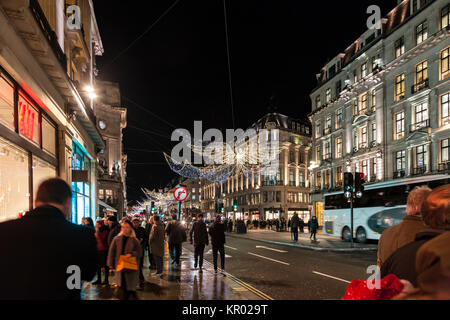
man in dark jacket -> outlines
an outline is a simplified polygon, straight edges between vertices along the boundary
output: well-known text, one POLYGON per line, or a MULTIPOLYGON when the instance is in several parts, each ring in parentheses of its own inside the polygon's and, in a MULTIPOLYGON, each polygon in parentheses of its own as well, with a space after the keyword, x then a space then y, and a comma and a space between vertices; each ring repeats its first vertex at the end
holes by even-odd
POLYGON ((203 214, 199 214, 198 219, 192 226, 190 233, 190 240, 191 244, 194 244, 194 257, 195 261, 194 266, 195 270, 199 265, 199 272, 202 273, 203 257, 205 246, 209 244, 208 234, 207 230, 206 225, 203 221, 203 214))
POLYGON ((145 282, 145 278, 143 274, 143 265, 145 253, 145 249, 148 237, 146 234, 146 229, 141 226, 140 225, 141 222, 139 218, 133 218, 132 222, 136 237, 140 244, 141 248, 141 253, 142 259, 139 260, 139 276, 140 288, 142 289, 144 286, 145 282))
POLYGON ((381 278, 392 273, 402 280, 407 280, 415 287, 417 287, 416 254, 423 245, 434 238, 443 234, 450 229, 450 207, 448 204, 450 201, 450 185, 445 185, 435 189, 426 197, 421 206, 421 212, 423 221, 426 227, 415 236, 415 241, 409 243, 403 246, 390 255, 386 261, 381 265, 381 278))
POLYGON ((292 218, 291 219, 291 233, 293 233, 293 237, 295 242, 299 241, 298 240, 298 234, 299 218, 297 213, 295 212, 292 218))
POLYGON ((117 220, 116 216, 112 216, 107 219, 107 223, 110 229, 110 231, 108 237, 108 249, 111 244, 113 239, 120 233, 121 229, 121 227, 117 220))
POLYGON ((215 274, 217 274, 218 262, 218 252, 220 253, 221 265, 221 272, 223 276, 226 276, 225 269, 225 226, 221 222, 221 216, 217 215, 213 224, 209 228, 209 233, 211 237, 211 241, 213 254, 213 259, 215 274))
MULTIPOLYGON (((147 246, 149 265, 149 269, 152 270, 157 269, 156 265, 155 260, 153 257, 153 253, 151 251, 151 247, 149 243, 149 241, 147 241, 147 246)), ((152 214, 149 219, 145 227, 146 233, 149 237, 154 223, 154 217, 152 214)))
POLYGON ((169 253, 172 260, 172 264, 176 264, 178 268, 181 264, 180 261, 182 253, 182 242, 185 241, 186 233, 184 228, 177 219, 177 215, 175 213, 172 217, 172 221, 168 223, 166 228, 166 232, 168 236, 169 248, 169 253))
POLYGON ((301 217, 299 220, 299 227, 300 233, 304 233, 304 229, 305 223, 303 219, 301 217))
POLYGON ((310 239, 315 242, 317 241, 316 238, 317 230, 319 226, 318 223, 317 217, 313 216, 311 220, 310 221, 309 225, 310 231, 310 239))
POLYGON ((92 230, 70 223, 71 209, 72 190, 65 181, 56 178, 45 181, 38 187, 35 204, 35 209, 29 212, 21 219, 9 221, 0 224, 0 251, 3 257, 0 266, 0 274, 3 275, 0 286, 0 300, 80 300, 81 281, 91 281, 97 270, 97 256, 96 239, 92 230))

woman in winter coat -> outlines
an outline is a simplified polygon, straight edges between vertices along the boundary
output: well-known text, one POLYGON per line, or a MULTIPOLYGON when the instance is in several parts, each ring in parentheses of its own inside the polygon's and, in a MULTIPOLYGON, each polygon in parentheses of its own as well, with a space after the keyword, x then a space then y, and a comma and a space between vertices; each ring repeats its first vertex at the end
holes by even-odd
POLYGON ((96 232, 95 234, 97 242, 97 247, 99 260, 98 267, 97 276, 97 280, 92 284, 109 284, 108 277, 109 279, 109 269, 107 265, 108 247, 108 242, 109 228, 105 225, 103 220, 98 220, 95 227, 96 232), (104 268, 105 278, 104 282, 101 281, 102 277, 101 269, 104 268))
POLYGON ((161 276, 163 272, 163 263, 164 251, 165 229, 164 224, 160 220, 160 216, 154 215, 154 221, 149 238, 149 241, 152 254, 154 258, 157 270, 155 273, 151 275, 157 276, 161 276))
MULTIPOLYGON (((108 265, 110 268, 115 270, 118 264, 121 255, 125 255, 128 257, 136 257, 138 266, 142 251, 139 242, 136 238, 132 224, 128 221, 123 221, 121 231, 113 240, 109 249, 108 260, 108 265)), ((117 284, 121 293, 121 299, 128 300, 137 299, 136 288, 139 281, 139 274, 137 270, 135 271, 116 271, 115 276, 117 284)))

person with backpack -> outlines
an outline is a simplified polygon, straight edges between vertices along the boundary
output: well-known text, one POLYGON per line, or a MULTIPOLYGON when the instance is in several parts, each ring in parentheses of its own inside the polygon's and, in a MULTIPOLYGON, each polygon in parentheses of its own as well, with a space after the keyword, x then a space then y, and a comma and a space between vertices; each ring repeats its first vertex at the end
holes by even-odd
POLYGON ((194 246, 194 258, 195 260, 194 265, 194 269, 197 269, 197 266, 199 266, 199 272, 202 273, 203 257, 205 246, 209 245, 208 233, 207 230, 206 225, 203 221, 203 214, 199 214, 198 219, 192 226, 190 233, 190 241, 194 246))
POLYGON ((182 243, 187 240, 186 233, 183 226, 181 224, 177 219, 177 215, 175 213, 172 217, 172 221, 168 223, 166 228, 166 232, 168 236, 169 248, 169 253, 173 264, 175 264, 178 268, 180 265, 180 261, 182 253, 182 243))

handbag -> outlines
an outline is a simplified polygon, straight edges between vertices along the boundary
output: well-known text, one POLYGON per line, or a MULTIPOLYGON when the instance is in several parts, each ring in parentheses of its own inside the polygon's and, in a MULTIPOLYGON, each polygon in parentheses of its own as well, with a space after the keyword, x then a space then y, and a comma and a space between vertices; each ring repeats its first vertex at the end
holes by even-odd
POLYGON ((125 255, 120 255, 118 265, 117 263, 116 271, 128 272, 133 271, 138 271, 138 266, 136 257, 128 257, 125 255))

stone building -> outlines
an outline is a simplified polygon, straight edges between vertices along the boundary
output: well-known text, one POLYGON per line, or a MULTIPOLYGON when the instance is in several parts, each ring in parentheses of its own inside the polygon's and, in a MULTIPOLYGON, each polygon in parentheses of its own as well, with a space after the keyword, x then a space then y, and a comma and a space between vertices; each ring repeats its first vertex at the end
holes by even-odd
POLYGON ((0 0, 0 204, 0 221, 16 218, 34 206, 34 199, 38 184, 44 179, 57 176, 62 178, 71 184, 73 190, 72 207, 72 222, 80 224, 82 217, 91 217, 95 220, 98 213, 97 153, 106 147, 98 127, 95 115, 96 101, 96 56, 102 55, 103 47, 96 19, 92 0, 0 0), (78 10, 76 16, 66 10, 72 5, 77 5, 78 10), (80 27, 68 23, 73 17, 80 27))
POLYGON ((312 110, 310 117, 313 127, 313 144, 311 172, 313 210, 321 222, 324 194, 342 190, 343 172, 365 172, 367 184, 424 175, 434 175, 448 172, 450 127, 449 108, 449 49, 449 2, 444 0, 426 1, 403 0, 382 20, 382 29, 367 31, 346 49, 326 64, 317 76, 318 86, 311 92, 312 110))
POLYGON ((221 184, 207 183, 202 187, 202 211, 214 217, 216 206, 223 204, 226 216, 235 219, 251 220, 274 219, 284 217, 288 220, 296 212, 306 220, 310 218, 309 203, 309 177, 308 173, 311 129, 308 121, 300 120, 276 113, 269 113, 250 127, 257 130, 267 129, 271 135, 274 129, 279 129, 279 142, 282 150, 279 156, 279 166, 276 174, 270 175, 253 174, 247 176, 241 172, 237 175, 231 177, 221 184), (232 207, 236 202, 237 210, 232 207))
POLYGON ((119 84, 105 81, 97 81, 97 85, 98 97, 96 102, 95 113, 98 128, 105 143, 105 149, 100 150, 98 157, 98 182, 100 211, 113 213, 117 212, 120 217, 125 213, 127 208, 126 195, 126 170, 127 158, 123 151, 123 129, 125 129, 127 124, 127 109, 122 107, 119 84))

